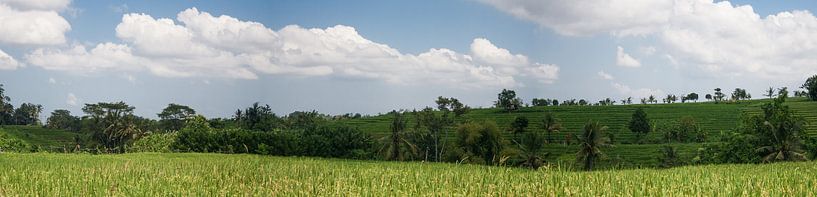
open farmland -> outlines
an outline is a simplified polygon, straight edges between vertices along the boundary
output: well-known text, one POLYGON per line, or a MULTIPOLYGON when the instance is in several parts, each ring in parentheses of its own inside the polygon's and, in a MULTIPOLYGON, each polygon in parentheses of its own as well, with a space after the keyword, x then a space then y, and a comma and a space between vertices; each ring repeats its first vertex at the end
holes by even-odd
POLYGON ((535 195, 540 196, 661 196, 692 195, 715 196, 808 196, 817 192, 817 166, 814 162, 782 163, 766 165, 718 165, 692 166, 661 170, 647 169, 583 172, 575 172, 546 167, 536 171, 513 168, 458 164, 406 162, 382 162, 246 155, 200 154, 175 154, 84 155, 80 154, 0 154, 0 196, 32 195, 49 196, 222 196, 246 195, 265 196, 432 196, 440 195, 497 196, 535 195))

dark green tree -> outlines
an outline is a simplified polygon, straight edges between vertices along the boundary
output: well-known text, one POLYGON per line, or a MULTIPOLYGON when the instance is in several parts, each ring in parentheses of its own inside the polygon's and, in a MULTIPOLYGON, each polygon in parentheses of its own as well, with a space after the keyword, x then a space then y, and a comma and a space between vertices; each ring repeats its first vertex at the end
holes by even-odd
POLYGON ((635 133, 638 141, 640 144, 644 135, 645 136, 651 130, 651 126, 649 120, 645 111, 641 108, 637 108, 634 112, 630 121, 628 127, 630 131, 635 133))
POLYGON ((14 112, 14 108, 12 104, 10 102, 11 100, 9 96, 5 95, 5 89, 3 88, 3 84, 0 84, 0 125, 3 125, 14 124, 13 114, 14 112))
POLYGON ((611 146, 609 138, 605 137, 604 132, 606 133, 607 127, 601 125, 597 122, 590 121, 584 125, 584 131, 578 138, 579 142, 579 150, 577 153, 577 162, 583 163, 583 169, 588 171, 592 170, 594 165, 595 161, 603 155, 602 148, 611 146))
POLYGON ((516 91, 512 90, 503 89, 501 93, 498 94, 497 101, 495 101, 495 105, 497 108, 501 108, 508 112, 514 111, 519 109, 522 105, 521 99, 517 97, 515 92, 516 91))
POLYGON ((520 134, 526 132, 527 126, 528 128, 529 121, 527 118, 527 117, 522 116, 520 117, 516 117, 512 123, 511 124, 511 130, 514 135, 520 134))
POLYGON ((817 75, 815 75, 813 76, 808 78, 805 83, 800 87, 806 90, 805 91, 807 94, 808 98, 809 98, 813 101, 817 101, 817 75))
POLYGON ((76 116, 72 116, 68 110, 61 109, 57 109, 51 113, 51 116, 47 120, 46 127, 52 129, 59 129, 73 131, 80 131, 81 125, 80 118, 76 116))
POLYGON ((40 123, 39 116, 43 109, 44 108, 40 105, 28 103, 22 103, 21 106, 14 110, 14 116, 15 124, 20 125, 39 125, 40 123))
POLYGON ((381 140, 384 146, 382 147, 380 152, 384 154, 386 160, 397 161, 410 160, 412 156, 417 154, 417 147, 408 140, 405 130, 407 121, 404 117, 404 113, 396 111, 392 111, 391 113, 394 117, 392 122, 390 126, 391 131, 390 135, 384 137, 381 140))
POLYGON ((761 138, 761 143, 756 151, 763 155, 762 161, 766 162, 785 161, 794 161, 806 159, 802 146, 802 139, 800 135, 804 131, 805 123, 805 119, 801 117, 797 117, 790 111, 788 106, 782 105, 786 97, 778 97, 770 103, 767 103, 762 106, 763 114, 754 116, 749 119, 747 125, 748 133, 753 133, 761 138))
POLYGON ((503 150, 505 142, 500 131, 494 122, 483 122, 479 123, 467 122, 469 123, 460 124, 457 128, 456 140, 458 148, 460 148, 464 154, 460 156, 462 160, 466 160, 473 163, 480 163, 488 165, 494 165, 500 161, 500 152, 503 150))
POLYGON ((762 95, 765 96, 771 99, 772 98, 776 95, 774 93, 774 89, 773 87, 769 87, 766 91, 765 94, 762 95))
POLYGON ((93 133, 93 137, 105 146, 115 152, 124 152, 123 147, 128 141, 139 136, 142 132, 136 123, 137 119, 133 114, 134 107, 130 106, 125 103, 121 102, 109 103, 102 102, 95 104, 85 104, 82 110, 91 121, 93 125, 89 128, 93 133))
POLYGON ((250 130, 261 131, 270 131, 276 129, 282 128, 282 120, 277 116, 272 111, 269 105, 260 105, 258 102, 254 103, 243 111, 239 109, 236 111, 234 119, 237 124, 242 128, 250 130))
POLYGON ((184 124, 187 118, 191 117, 196 115, 196 111, 188 106, 171 103, 158 114, 160 126, 162 130, 167 131, 177 131, 184 127, 184 124))
POLYGON ((556 133, 561 131, 565 129, 564 128, 557 118, 555 118, 553 114, 549 112, 546 112, 542 120, 542 129, 546 131, 547 137, 546 142, 549 143, 553 143, 553 139, 552 137, 553 133, 556 133))

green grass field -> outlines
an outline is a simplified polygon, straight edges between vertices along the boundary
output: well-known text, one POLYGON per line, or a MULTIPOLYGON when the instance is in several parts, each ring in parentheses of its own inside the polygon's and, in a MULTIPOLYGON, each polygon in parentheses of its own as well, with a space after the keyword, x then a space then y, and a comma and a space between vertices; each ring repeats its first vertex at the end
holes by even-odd
POLYGON ((49 129, 37 126, 6 125, 0 126, 0 133, 4 133, 11 137, 23 140, 24 141, 31 145, 35 145, 47 148, 63 147, 64 146, 72 147, 75 142, 75 137, 79 134, 77 133, 60 130, 49 129))
POLYGON ((34 154, 0 154, 0 196, 192 196, 465 196, 680 196, 807 196, 817 194, 817 162, 782 163, 759 165, 722 165, 690 166, 663 170, 647 169, 583 172, 575 172, 554 168, 544 168, 536 171, 514 168, 438 163, 362 161, 327 159, 274 157, 251 155, 197 154, 156 154, 152 153, 113 155, 53 154, 38 153, 34 154))

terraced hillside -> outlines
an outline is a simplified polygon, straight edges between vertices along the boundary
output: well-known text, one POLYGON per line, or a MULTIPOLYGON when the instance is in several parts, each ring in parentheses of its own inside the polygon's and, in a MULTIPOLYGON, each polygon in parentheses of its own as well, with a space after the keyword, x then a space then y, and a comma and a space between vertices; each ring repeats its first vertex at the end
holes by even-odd
MULTIPOLYGON (((593 120, 609 127, 608 132, 613 135, 616 145, 607 151, 607 158, 599 163, 599 167, 627 167, 654 166, 657 162, 662 144, 630 144, 635 141, 634 134, 626 127, 634 110, 643 107, 653 125, 670 124, 685 116, 693 117, 701 128, 709 134, 709 139, 739 127, 744 116, 760 113, 760 106, 768 99, 762 99, 733 103, 715 103, 709 102, 641 105, 642 104, 606 106, 562 106, 532 107, 524 108, 516 112, 508 113, 498 109, 475 109, 458 120, 484 120, 495 121, 501 129, 507 129, 515 117, 524 116, 530 120, 530 129, 536 129, 541 130, 541 120, 546 112, 552 112, 562 123, 566 127, 566 131, 554 135, 554 139, 560 143, 547 145, 545 150, 551 154, 550 162, 571 162, 575 160, 576 145, 563 145, 565 137, 568 133, 578 134, 588 120, 593 120)), ((809 135, 817 136, 817 102, 811 102, 801 98, 791 98, 787 103, 795 114, 806 118, 808 125, 806 129, 809 135)), ((349 120, 342 123, 357 127, 378 137, 388 135, 391 118, 388 114, 380 116, 349 120)), ((677 148, 682 159, 688 159, 694 157, 695 151, 704 144, 698 143, 672 144, 677 148)), ((647 138, 660 138, 661 134, 653 131, 647 138)), ((450 127, 447 137, 452 138, 454 133, 450 127)), ((409 116, 409 125, 413 125, 413 117, 409 116)), ((510 137, 510 132, 505 132, 506 137, 510 137)))
POLYGON ((20 139, 31 145, 34 145, 45 148, 51 148, 62 147, 65 145, 70 145, 75 142, 75 138, 78 134, 77 133, 60 130, 49 129, 38 126, 3 125, 5 126, 0 126, 0 133, 4 133, 11 137, 20 139))

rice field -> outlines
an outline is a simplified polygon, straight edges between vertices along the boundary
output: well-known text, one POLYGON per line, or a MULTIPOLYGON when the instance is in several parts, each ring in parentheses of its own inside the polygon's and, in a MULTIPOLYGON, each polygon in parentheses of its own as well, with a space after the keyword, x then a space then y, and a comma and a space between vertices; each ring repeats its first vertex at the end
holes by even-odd
POLYGON ((453 164, 405 162, 359 161, 328 159, 275 157, 248 155, 143 153, 137 154, 107 155, 56 154, 37 153, 33 154, 0 154, 0 196, 236 196, 690 196, 809 196, 817 193, 817 162, 782 163, 759 165, 720 165, 692 166, 661 170, 649 169, 579 172, 554 167, 544 168, 536 171, 514 168, 453 164))

